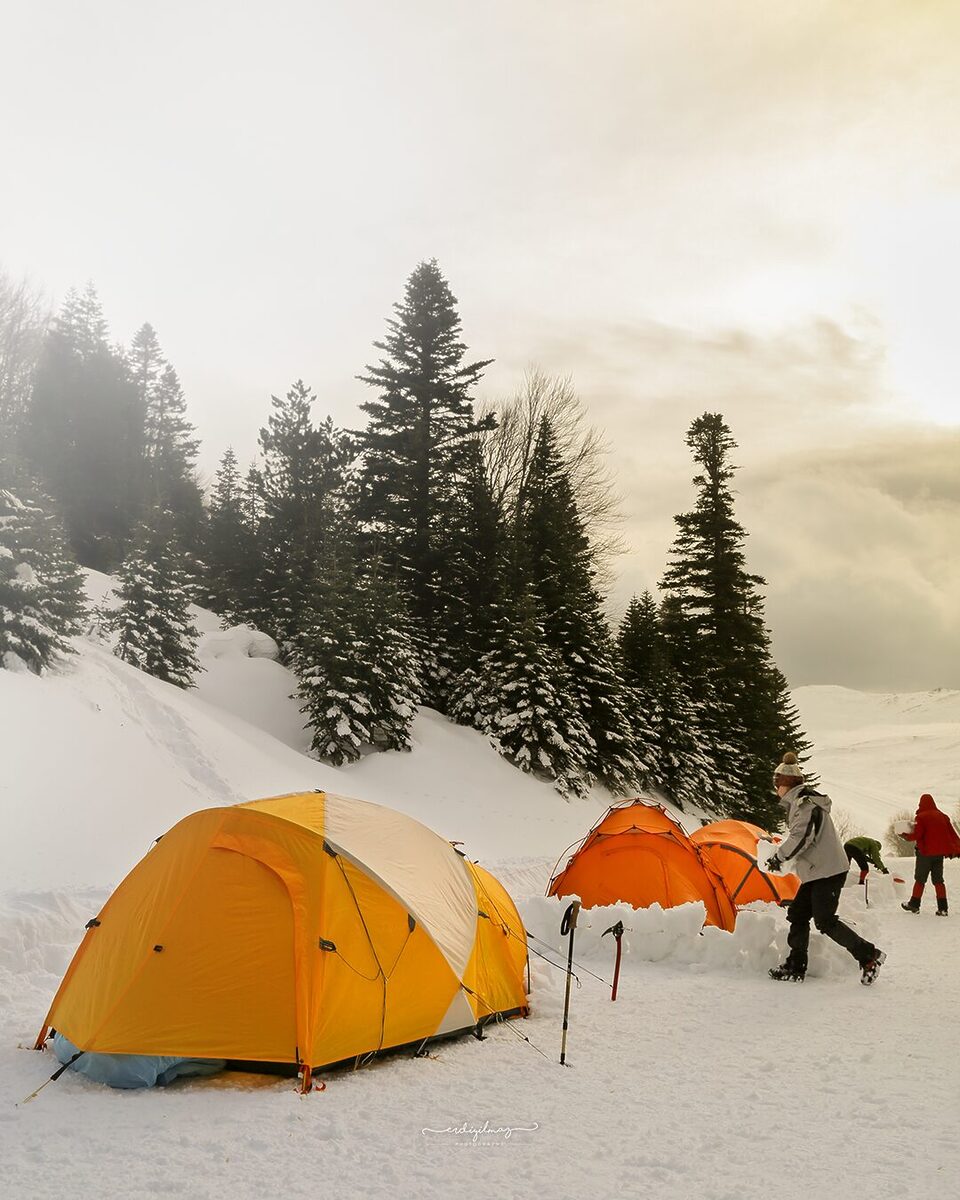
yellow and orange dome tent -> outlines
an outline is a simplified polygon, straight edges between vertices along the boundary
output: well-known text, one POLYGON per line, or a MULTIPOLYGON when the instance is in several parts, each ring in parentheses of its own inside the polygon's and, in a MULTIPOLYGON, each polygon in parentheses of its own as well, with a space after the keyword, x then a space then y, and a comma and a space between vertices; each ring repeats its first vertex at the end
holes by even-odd
POLYGON ((722 882, 702 857, 681 826, 670 816, 662 805, 636 798, 611 807, 586 835, 563 869, 551 879, 546 894, 560 896, 577 895, 586 908, 624 903, 640 909, 656 903, 666 908, 697 901, 704 903, 707 924, 732 931, 737 915, 722 882))
POLYGON ((770 875, 761 871, 757 864, 757 850, 759 839, 770 840, 770 835, 756 825, 740 820, 724 820, 703 826, 690 835, 691 841, 699 848, 702 858, 722 880, 733 903, 740 907, 757 900, 785 904, 794 898, 799 887, 799 880, 795 874, 770 875))
POLYGON ((37 1042, 39 1048, 52 1026, 82 1051, 297 1064, 307 1091, 314 1069, 357 1056, 471 1028, 493 1014, 525 1014, 526 934, 511 898, 494 877, 456 852, 450 843, 408 816, 374 804, 312 791, 197 812, 177 823, 127 876, 89 927, 59 987, 37 1042))

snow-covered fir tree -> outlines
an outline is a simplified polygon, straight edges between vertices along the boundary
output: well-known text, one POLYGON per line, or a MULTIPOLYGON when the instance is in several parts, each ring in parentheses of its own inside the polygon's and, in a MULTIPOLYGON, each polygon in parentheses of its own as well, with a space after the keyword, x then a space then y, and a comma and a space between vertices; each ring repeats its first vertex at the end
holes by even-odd
POLYGON ((186 414, 186 400, 176 371, 163 355, 156 332, 148 322, 137 331, 126 355, 127 364, 144 414, 143 451, 144 497, 148 505, 165 509, 174 515, 177 536, 182 546, 196 552, 200 537, 203 513, 201 493, 195 478, 195 465, 199 444, 194 428, 186 414))
POLYGON ((106 322, 95 290, 90 286, 81 294, 69 293, 57 318, 46 335, 35 372, 33 388, 23 421, 21 444, 32 469, 43 489, 54 497, 64 518, 71 547, 82 564, 109 571, 118 563, 131 528, 141 510, 144 492, 144 407, 125 360, 108 343, 106 322))
POLYGON ((337 553, 348 534, 350 467, 357 451, 352 436, 335 426, 330 416, 315 425, 311 414, 316 395, 299 379, 283 397, 271 396, 271 412, 266 425, 260 432, 261 463, 249 478, 251 486, 257 490, 259 507, 256 526, 259 567, 254 599, 263 627, 277 639, 285 653, 293 643, 310 601, 310 589, 316 573, 337 553))
POLYGON ((419 703, 419 670, 407 612, 395 587, 375 567, 360 578, 350 569, 330 569, 314 581, 310 603, 293 640, 292 665, 298 677, 302 709, 312 733, 311 750, 318 757, 337 766, 354 761, 371 748, 408 750, 410 729, 419 703))
POLYGON ((643 728, 643 743, 647 750, 647 782, 683 808, 689 802, 708 807, 714 803, 715 791, 713 761, 705 745, 706 735, 701 727, 701 708, 671 661, 658 610, 652 595, 645 591, 642 596, 632 598, 620 624, 617 639, 621 672, 631 697, 631 709, 636 726, 643 728))
POLYGON ((587 763, 588 771, 617 794, 635 793, 645 781, 647 751, 639 739, 645 728, 631 721, 629 698, 615 665, 612 640, 602 613, 602 601, 595 587, 592 549, 577 507, 572 480, 560 454, 551 420, 543 417, 533 448, 525 491, 517 510, 516 549, 518 568, 530 581, 543 614, 546 638, 569 672, 575 705, 588 730, 592 747, 587 763))
POLYGON ((173 536, 174 520, 169 513, 156 513, 136 529, 129 551, 118 572, 118 586, 115 590, 119 603, 111 618, 111 626, 117 635, 116 654, 125 661, 155 677, 183 688, 191 687, 200 667, 195 654, 199 634, 189 614, 190 593, 188 568, 173 536))
POLYGON ((220 616, 225 626, 247 623, 257 624, 253 611, 253 598, 259 565, 258 561, 256 531, 249 521, 246 489, 233 448, 228 446, 217 470, 210 498, 204 533, 203 555, 204 567, 203 603, 220 616))
POLYGON ((10 667, 17 661, 37 673, 71 649, 68 639, 82 631, 85 608, 81 574, 66 545, 66 539, 55 515, 34 487, 22 479, 11 488, 2 486, 4 481, 12 483, 12 472, 0 465, 0 664, 10 667))
POLYGON ((375 345, 383 356, 359 377, 379 394, 361 406, 370 420, 359 436, 362 453, 358 513, 368 544, 398 575, 410 598, 421 650, 434 652, 424 664, 427 700, 442 709, 450 666, 457 656, 459 626, 465 603, 451 569, 457 538, 456 511, 469 470, 475 434, 489 423, 476 420, 471 395, 489 361, 467 362, 456 300, 435 261, 421 263, 409 277, 402 301, 394 306, 396 317, 388 320, 388 335, 375 345))
POLYGON ((773 661, 760 590, 765 580, 747 570, 744 548, 746 532, 735 516, 731 482, 736 470, 730 457, 737 444, 720 414, 705 413, 691 424, 686 439, 700 472, 693 478, 698 496, 693 510, 675 517, 678 531, 661 587, 673 607, 665 627, 672 657, 702 708, 701 727, 709 733, 717 786, 728 796, 722 811, 750 816, 760 824, 777 824, 781 815, 770 785, 770 765, 784 749, 782 738, 788 728, 797 734, 793 748, 803 756, 810 748, 799 728, 795 712, 791 715, 783 679, 773 661))
POLYGON ((561 795, 586 795, 591 781, 589 764, 596 751, 592 736, 579 711, 573 680, 559 653, 549 645, 534 596, 527 590, 516 601, 513 609, 500 615, 494 648, 481 657, 475 668, 466 670, 457 678, 451 698, 450 712, 454 719, 485 732, 498 752, 522 770, 552 781, 561 795))

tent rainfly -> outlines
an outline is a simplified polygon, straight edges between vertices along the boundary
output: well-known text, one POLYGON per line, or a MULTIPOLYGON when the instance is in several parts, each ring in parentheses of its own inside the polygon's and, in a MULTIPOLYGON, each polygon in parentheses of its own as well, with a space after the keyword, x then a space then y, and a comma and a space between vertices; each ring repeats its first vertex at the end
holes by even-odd
POLYGON ((296 1064, 306 1092, 318 1067, 476 1027, 491 1016, 526 1014, 524 929, 510 896, 493 877, 458 853, 448 842, 408 816, 374 804, 312 791, 197 812, 177 823, 131 871, 90 924, 58 990, 36 1043, 40 1049, 53 1027, 81 1051, 296 1064))
POLYGON ((725 820, 705 825, 690 835, 691 841, 699 848, 702 858, 723 881, 733 903, 739 908, 755 901, 764 901, 785 905, 794 898, 799 887, 799 880, 795 874, 777 875, 762 873, 757 862, 757 849, 759 840, 774 840, 764 830, 748 822, 736 820, 725 820))
POLYGON ((585 908, 624 903, 641 909, 656 903, 666 908, 690 902, 702 902, 706 912, 706 924, 732 931, 737 914, 720 877, 702 857, 683 829, 662 805, 637 798, 612 806, 598 821, 570 857, 565 867, 551 879, 546 895, 579 896, 585 908))

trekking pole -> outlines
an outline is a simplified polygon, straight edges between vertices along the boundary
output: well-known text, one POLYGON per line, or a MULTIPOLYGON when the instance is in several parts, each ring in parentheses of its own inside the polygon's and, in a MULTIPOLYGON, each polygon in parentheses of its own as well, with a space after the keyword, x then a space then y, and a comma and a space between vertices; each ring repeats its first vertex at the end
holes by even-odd
POLYGON ((864 880, 864 890, 865 906, 869 909, 868 887, 869 889, 869 874, 864 880))
POLYGON ((581 906, 579 900, 574 900, 567 908, 562 919, 560 932, 561 936, 569 934, 568 962, 567 968, 560 1061, 561 1065, 565 1065, 565 1061, 571 988, 574 940, 575 932, 579 910, 581 906))
POLYGON ((618 986, 622 949, 622 938, 624 931, 623 921, 619 921, 605 931, 602 935, 613 934, 616 942, 616 956, 611 995, 611 1001, 616 1001, 617 997, 618 986))

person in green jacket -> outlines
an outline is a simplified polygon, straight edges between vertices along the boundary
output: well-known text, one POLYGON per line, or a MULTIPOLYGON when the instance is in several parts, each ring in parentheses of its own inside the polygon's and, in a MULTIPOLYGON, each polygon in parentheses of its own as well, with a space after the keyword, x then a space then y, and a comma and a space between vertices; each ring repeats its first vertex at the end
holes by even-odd
POLYGON ((879 841, 863 836, 857 836, 846 841, 843 847, 849 862, 856 861, 860 871, 859 884, 864 885, 871 864, 884 874, 889 873, 880 856, 881 845, 879 841))

